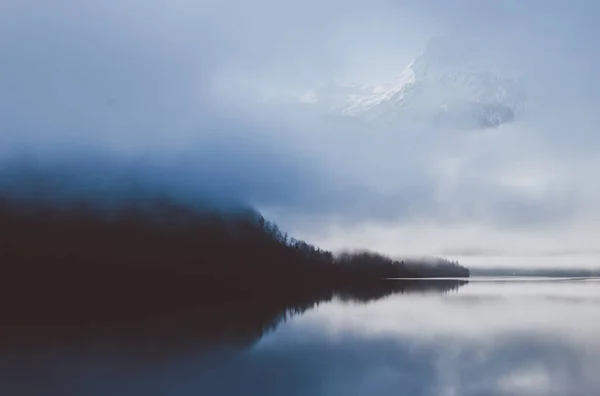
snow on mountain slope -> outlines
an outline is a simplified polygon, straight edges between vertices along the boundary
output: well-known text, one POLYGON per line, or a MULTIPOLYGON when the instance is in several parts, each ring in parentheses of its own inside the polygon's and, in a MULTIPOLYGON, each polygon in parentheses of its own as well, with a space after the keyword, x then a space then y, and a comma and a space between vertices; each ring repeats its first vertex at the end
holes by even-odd
POLYGON ((377 122, 398 123, 407 121, 432 124, 439 127, 460 128, 489 128, 513 121, 524 112, 526 99, 518 71, 511 65, 506 64, 504 53, 491 43, 474 39, 448 38, 431 41, 422 55, 409 64, 395 80, 376 86, 365 86, 359 85, 337 86, 333 84, 308 92, 301 98, 300 102, 323 108, 330 112, 353 117, 361 117, 377 122))

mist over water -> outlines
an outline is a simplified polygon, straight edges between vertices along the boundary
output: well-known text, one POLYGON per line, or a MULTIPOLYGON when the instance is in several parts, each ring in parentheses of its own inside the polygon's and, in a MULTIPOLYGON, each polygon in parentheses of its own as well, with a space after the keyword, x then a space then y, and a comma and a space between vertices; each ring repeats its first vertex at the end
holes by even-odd
POLYGON ((441 293, 433 291, 398 294, 368 302, 335 299, 289 317, 251 342, 234 343, 234 337, 219 343, 206 343, 192 332, 175 338, 168 332, 157 331, 143 343, 138 335, 129 342, 115 332, 70 343, 61 342, 36 348, 19 347, 3 348, 0 360, 0 390, 6 394, 49 395, 77 394, 82 395, 171 395, 180 396, 198 394, 225 395, 278 395, 285 394, 362 395, 367 394, 394 395, 405 392, 414 395, 582 395, 594 395, 600 384, 596 373, 600 370, 600 343, 597 335, 600 330, 597 307, 600 297, 600 283, 596 280, 544 282, 476 282, 441 293))

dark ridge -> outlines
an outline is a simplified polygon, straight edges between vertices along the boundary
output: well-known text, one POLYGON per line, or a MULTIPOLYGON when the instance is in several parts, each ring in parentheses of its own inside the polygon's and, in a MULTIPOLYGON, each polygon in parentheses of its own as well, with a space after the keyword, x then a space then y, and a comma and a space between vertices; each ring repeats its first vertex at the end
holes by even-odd
MULTIPOLYGON (((49 329, 62 334, 80 334, 82 329, 133 328, 153 329, 152 323, 181 323, 177 327, 204 339, 236 338, 251 342, 292 314, 303 312, 318 303, 330 300, 336 295, 346 299, 366 301, 425 287, 412 285, 407 281, 391 281, 384 278, 409 278, 423 275, 408 269, 405 264, 374 253, 344 254, 337 258, 330 252, 290 237, 274 224, 264 220, 256 211, 242 210, 235 212, 205 211, 199 212, 164 199, 130 202, 110 211, 99 210, 87 201, 64 206, 24 205, 3 198, 0 203, 0 260, 2 271, 0 286, 1 331, 25 334, 29 331, 48 333, 49 329)), ((454 271, 467 269, 453 264, 447 272, 431 273, 432 276, 457 276, 454 271)), ((439 290, 452 290, 462 283, 449 281, 433 286, 439 290)))
POLYGON ((422 259, 410 259, 404 260, 407 269, 419 277, 426 278, 443 277, 468 278, 470 275, 470 270, 455 261, 448 260, 444 258, 424 258, 422 259))

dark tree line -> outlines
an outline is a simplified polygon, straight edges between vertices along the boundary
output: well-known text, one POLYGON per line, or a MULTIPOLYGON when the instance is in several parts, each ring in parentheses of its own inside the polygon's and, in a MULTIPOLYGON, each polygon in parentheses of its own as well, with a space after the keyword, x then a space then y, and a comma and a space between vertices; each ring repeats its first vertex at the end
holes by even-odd
POLYGON ((470 271, 465 267, 460 265, 458 262, 449 260, 444 258, 424 258, 420 260, 410 259, 405 260, 406 266, 408 270, 416 274, 417 276, 425 278, 444 277, 453 277, 468 278, 470 275, 470 271))
MULTIPOLYGON (((330 300, 334 295, 367 300, 410 289, 409 282, 391 281, 385 278, 411 278, 425 276, 406 264, 375 253, 346 253, 336 257, 330 252, 291 237, 252 210, 229 211, 205 210, 201 211, 178 205, 166 199, 150 201, 134 201, 109 209, 81 203, 66 206, 24 205, 4 199, 0 203, 0 263, 2 272, 0 290, 4 321, 19 321, 30 324, 56 322, 62 325, 94 325, 111 321, 134 321, 141 318, 159 317, 202 307, 209 311, 228 309, 236 311, 236 316, 253 315, 247 322, 262 323, 258 328, 267 329, 286 315, 301 312, 319 302, 330 300)), ((467 271, 457 264, 444 261, 429 268, 427 276, 455 276, 455 269, 467 271)), ((216 327, 220 331, 227 326, 226 322, 216 327)))

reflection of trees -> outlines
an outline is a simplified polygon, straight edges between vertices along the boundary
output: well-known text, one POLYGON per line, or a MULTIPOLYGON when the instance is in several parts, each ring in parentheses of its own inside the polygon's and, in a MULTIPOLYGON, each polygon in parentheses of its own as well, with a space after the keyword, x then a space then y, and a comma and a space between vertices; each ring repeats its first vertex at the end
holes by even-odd
POLYGON ((431 293, 444 294, 455 292, 462 286, 468 283, 467 281, 450 279, 444 280, 416 280, 405 279, 401 280, 386 280, 370 285, 366 285, 345 291, 342 291, 337 295, 344 300, 364 303, 377 300, 395 294, 431 293))
POLYGON ((298 295, 287 301, 278 295, 266 296, 254 296, 244 300, 228 295, 212 296, 200 291, 197 295, 186 293, 172 293, 167 299, 154 297, 146 290, 138 301, 124 296, 112 289, 112 296, 96 297, 100 290, 90 290, 88 294, 68 297, 62 293, 71 295, 74 291, 63 285, 63 293, 52 292, 48 286, 28 299, 22 298, 14 304, 4 298, 0 304, 3 313, 0 346, 4 342, 13 346, 24 345, 34 347, 44 344, 77 340, 97 342, 106 338, 110 343, 121 342, 125 346, 135 348, 139 346, 146 350, 169 353, 191 345, 198 346, 232 345, 242 347, 252 344, 284 322, 336 297, 348 302, 367 303, 396 294, 427 293, 450 293, 468 282, 455 280, 401 280, 384 280, 377 284, 320 293, 308 291, 305 296, 298 295), (40 301, 40 292, 46 296, 40 301), (189 301, 192 296, 198 300, 189 301))
MULTIPOLYGON (((3 286, 0 291, 3 328, 42 329, 45 334, 51 327, 61 334, 113 328, 123 331, 130 329, 136 338, 158 326, 161 332, 181 332, 174 339, 216 340, 233 339, 250 342, 259 338, 283 320, 338 296, 359 301, 371 301, 391 294, 423 290, 426 285, 421 281, 391 281, 383 278, 420 276, 400 262, 372 253, 348 254, 336 257, 330 252, 290 237, 275 225, 252 212, 239 212, 235 215, 213 212, 200 213, 164 199, 151 202, 133 202, 113 210, 98 210, 87 204, 65 208, 20 206, 4 202, 0 204, 0 256, 3 286)), ((450 290, 460 283, 448 281, 426 286, 441 291, 450 290)), ((451 276, 467 269, 453 264, 442 268, 451 276)))

